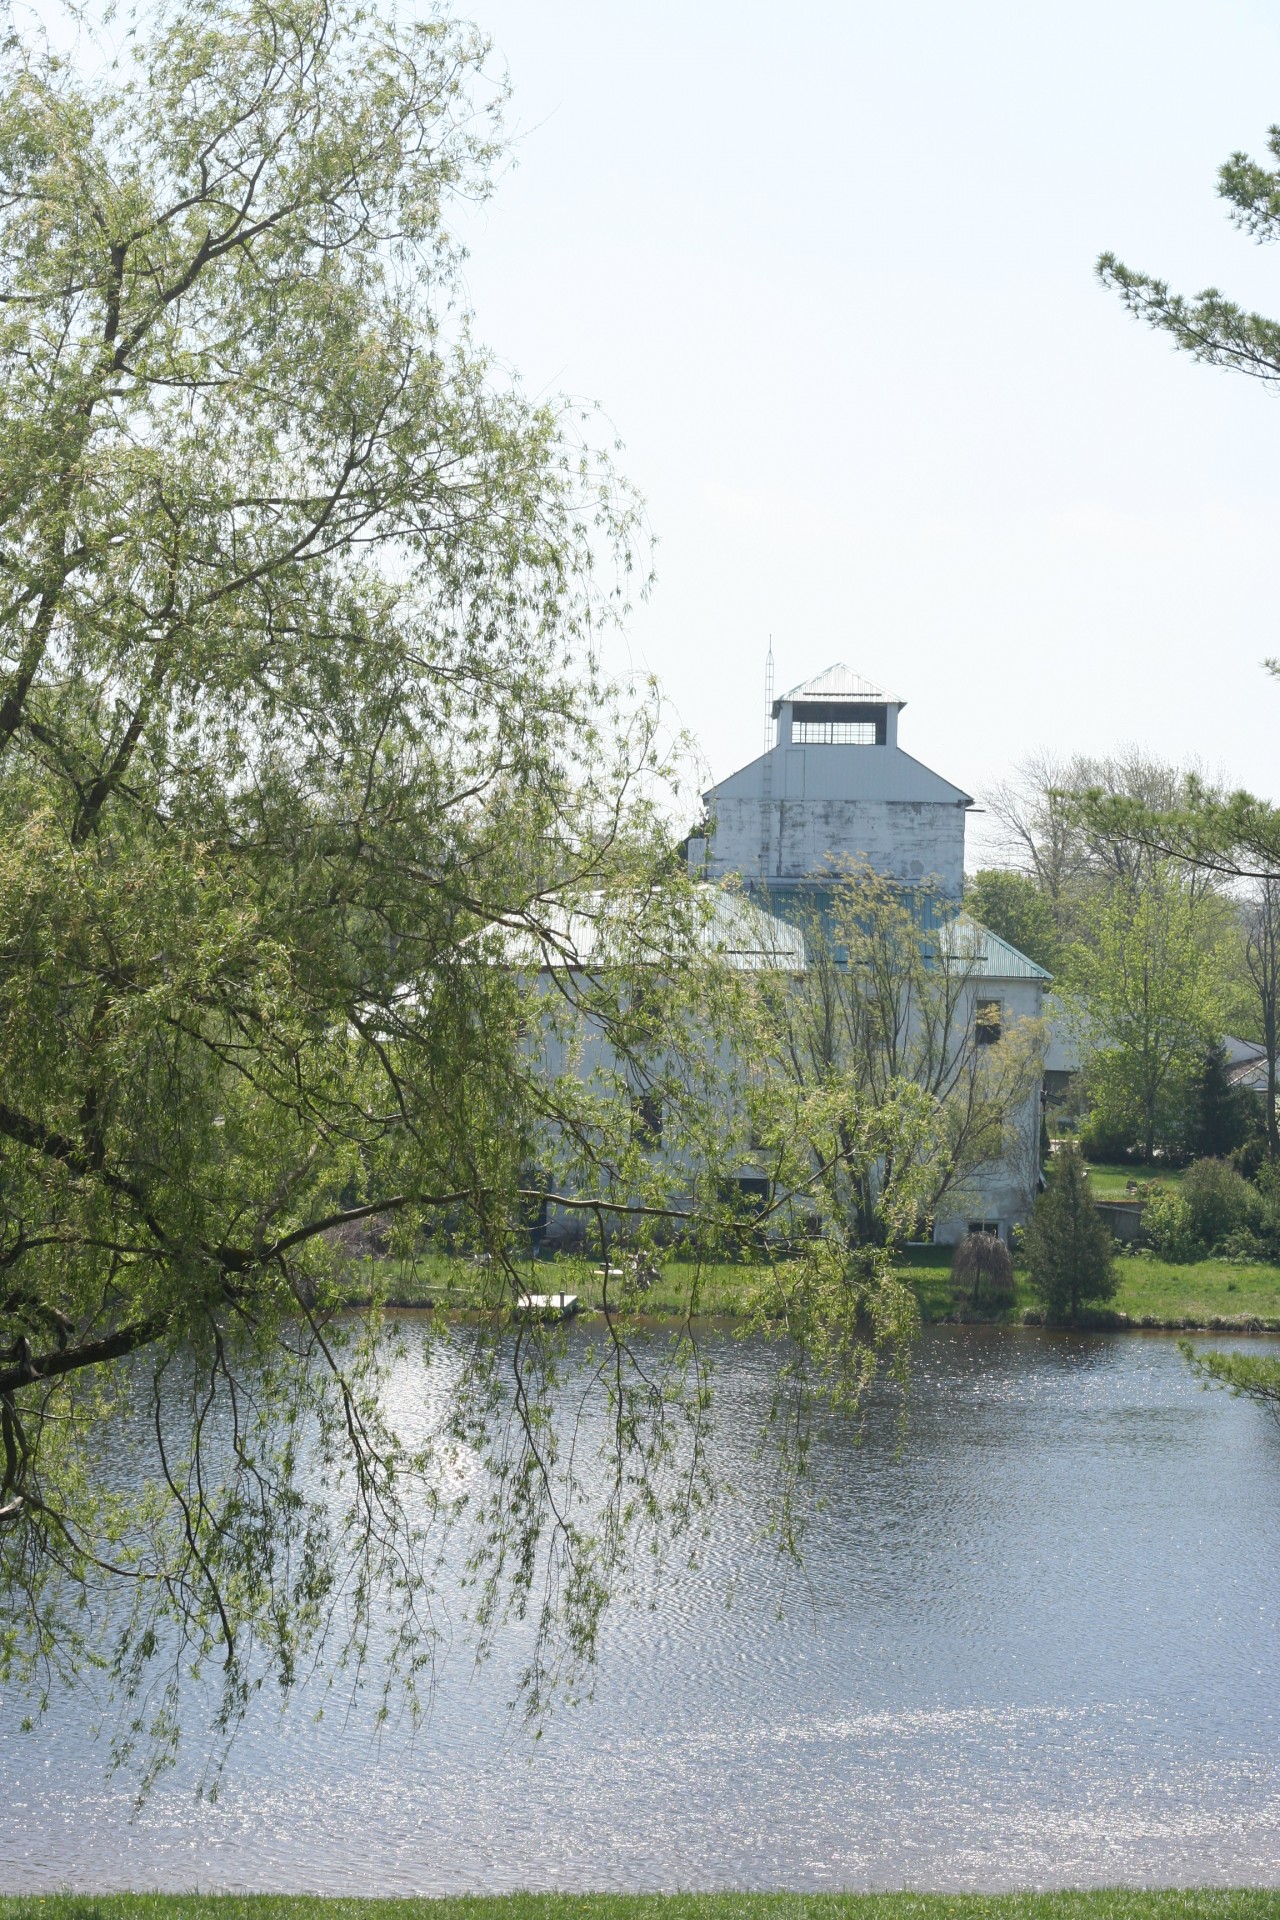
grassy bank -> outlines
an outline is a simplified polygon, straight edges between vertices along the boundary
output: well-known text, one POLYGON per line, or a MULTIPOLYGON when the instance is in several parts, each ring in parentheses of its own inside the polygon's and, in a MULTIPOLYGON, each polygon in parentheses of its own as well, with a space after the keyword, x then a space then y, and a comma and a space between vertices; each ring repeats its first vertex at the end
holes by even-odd
MULTIPOLYGON (((1240 1323, 1259 1322, 1273 1329, 1280 1329, 1280 1265, 1236 1265, 1214 1258, 1191 1264, 1176 1264, 1148 1255, 1119 1255, 1116 1261, 1119 1288, 1107 1311, 1122 1323, 1177 1328, 1210 1327, 1220 1322, 1240 1323)), ((927 1321, 945 1321, 956 1317, 957 1300, 951 1283, 949 1251, 931 1248, 911 1251, 911 1273, 927 1321)), ((1024 1272, 1018 1272, 1015 1304, 1002 1318, 1015 1322, 1038 1305, 1024 1272)))
POLYGON ((1180 1184, 1185 1170, 1180 1168, 1167 1169, 1159 1166, 1147 1166, 1089 1161, 1087 1165, 1091 1192, 1096 1200, 1123 1200, 1141 1197, 1141 1190, 1156 1182, 1165 1187, 1175 1187, 1180 1184), (1130 1192, 1130 1188, 1137 1188, 1138 1192, 1130 1192))
MULTIPOLYGON (((1108 1311, 1133 1325, 1206 1328, 1222 1322, 1280 1328, 1280 1265, 1234 1265, 1217 1259, 1181 1266, 1149 1256, 1118 1256, 1119 1289, 1108 1311)), ((431 1255, 412 1263, 389 1262, 352 1267, 352 1298, 365 1298, 374 1286, 394 1305, 430 1307, 447 1312, 476 1311, 493 1292, 493 1277, 466 1260, 431 1255)), ((699 1315, 731 1317, 746 1311, 755 1271, 741 1264, 710 1265, 697 1272, 685 1263, 669 1262, 646 1294, 627 1298, 652 1317, 682 1317, 692 1309, 699 1315)), ((910 1248, 902 1258, 927 1322, 946 1322, 958 1317, 949 1247, 910 1248)), ((529 1264, 519 1270, 532 1292, 576 1292, 585 1311, 599 1310, 606 1296, 600 1271, 587 1262, 559 1260, 529 1264)), ((1037 1305, 1024 1273, 1018 1274, 1015 1304, 995 1318, 1015 1324, 1037 1305)), ((620 1281, 609 1282, 609 1299, 618 1301, 620 1281)))
POLYGON ((0 1898, 0 1920, 1275 1920, 1280 1895, 1262 1890, 1147 1891, 1104 1889, 1084 1892, 944 1896, 911 1894, 857 1895, 526 1895, 414 1901, 340 1900, 286 1896, 137 1896, 0 1898))
POLYGON ((1239 1319, 1257 1318, 1280 1325, 1280 1265, 1236 1265, 1214 1258, 1180 1266, 1151 1256, 1120 1258, 1117 1263, 1121 1283, 1113 1306, 1135 1320, 1153 1317, 1166 1322, 1185 1320, 1204 1326, 1216 1318, 1239 1319))
MULTIPOLYGON (((351 1299, 355 1302, 367 1301, 374 1288, 388 1304, 401 1307, 430 1307, 448 1312, 474 1312, 493 1298, 498 1283, 493 1275, 465 1259, 435 1254, 410 1262, 390 1261, 352 1265, 351 1299)), ((701 1316, 730 1316, 744 1312, 754 1270, 741 1264, 705 1265, 699 1270, 684 1262, 667 1262, 643 1298, 627 1293, 627 1305, 642 1304, 647 1315, 683 1317, 691 1308, 701 1316)), ((568 1259, 517 1264, 520 1280, 532 1293, 576 1293, 584 1310, 599 1310, 607 1300, 617 1305, 623 1283, 615 1276, 606 1284, 595 1263, 568 1259)))

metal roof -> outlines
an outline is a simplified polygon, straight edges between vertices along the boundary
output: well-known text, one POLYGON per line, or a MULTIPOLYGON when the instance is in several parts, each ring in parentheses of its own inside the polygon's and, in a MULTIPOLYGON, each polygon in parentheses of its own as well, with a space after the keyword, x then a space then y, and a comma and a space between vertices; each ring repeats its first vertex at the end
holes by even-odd
MULTIPOLYGON (((834 800, 927 802, 968 808, 973 805, 972 797, 897 747, 834 747, 789 749, 777 745, 707 790, 703 797, 710 810, 723 800, 764 800, 766 762, 792 750, 807 754, 804 803, 834 800)), ((834 856, 857 851, 856 847, 831 847, 824 850, 834 856)))
MULTIPOLYGON (((749 896, 714 884, 697 890, 692 904, 687 895, 672 896, 670 919, 665 913, 662 895, 634 901, 592 895, 571 909, 560 902, 545 902, 540 926, 502 930, 501 941, 508 964, 540 970, 600 968, 622 960, 660 966, 688 951, 688 943, 739 971, 779 971, 798 974, 807 970, 803 927, 769 912, 749 896)), ((937 950, 964 965, 975 978, 1049 980, 1052 976, 1010 945, 961 913, 937 929, 937 950)))
POLYGON ((698 889, 691 903, 687 895, 671 895, 669 917, 662 894, 642 900, 592 895, 570 908, 557 901, 545 903, 538 926, 503 930, 502 943, 507 961, 515 966, 550 970, 600 968, 624 960, 634 964, 662 965, 688 952, 690 943, 703 954, 717 957, 736 971, 776 970, 801 973, 806 966, 803 933, 744 895, 717 886, 698 889))
POLYGON ((783 703, 830 700, 902 707, 905 701, 852 670, 843 663, 836 663, 818 675, 782 694, 773 704, 773 715, 777 715, 783 703))
POLYGON ((1049 982, 1053 976, 1007 942, 961 913, 948 923, 943 931, 942 943, 949 954, 965 962, 976 976, 1001 979, 1037 979, 1049 982))

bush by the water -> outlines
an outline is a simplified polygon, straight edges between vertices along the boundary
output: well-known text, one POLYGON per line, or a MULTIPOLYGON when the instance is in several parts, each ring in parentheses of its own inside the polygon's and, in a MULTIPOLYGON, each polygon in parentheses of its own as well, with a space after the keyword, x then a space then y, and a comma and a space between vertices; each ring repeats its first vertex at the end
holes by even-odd
POLYGON ((1253 1225, 1259 1212, 1257 1191, 1227 1162, 1219 1157, 1197 1160, 1186 1172, 1181 1183, 1181 1193, 1189 1209, 1194 1237, 1207 1251, 1215 1248, 1235 1231, 1253 1225))
POLYGON ((1026 1249, 1032 1286, 1041 1297, 1051 1317, 1075 1319, 1082 1305, 1112 1298, 1117 1286, 1112 1239, 1094 1204, 1083 1159, 1076 1145, 1066 1142, 1053 1156, 1045 1189, 1036 1202, 1026 1234, 1026 1249))
POLYGON ((1013 1264, 1009 1250, 998 1235, 982 1232, 970 1232, 956 1246, 952 1269, 954 1287, 958 1300, 974 1308, 1002 1306, 1012 1301, 1015 1291, 1013 1264))
POLYGON ((1259 1167, 1255 1183, 1246 1183, 1250 1202, 1218 1244, 1218 1250, 1227 1257, 1239 1261, 1280 1262, 1280 1166, 1266 1163, 1259 1167))
POLYGON ((1266 1244, 1260 1233, 1268 1211, 1259 1192, 1225 1160, 1211 1158, 1195 1162, 1184 1175, 1180 1187, 1158 1191, 1149 1199, 1143 1213, 1143 1228, 1151 1246, 1164 1258, 1175 1262, 1202 1259, 1215 1249, 1243 1256, 1255 1250, 1265 1254, 1266 1244))
POLYGON ((1176 1188, 1163 1188, 1150 1195, 1142 1214, 1143 1230, 1152 1248, 1163 1258, 1172 1262, 1185 1262, 1203 1257, 1206 1250, 1196 1238, 1190 1206, 1176 1188))

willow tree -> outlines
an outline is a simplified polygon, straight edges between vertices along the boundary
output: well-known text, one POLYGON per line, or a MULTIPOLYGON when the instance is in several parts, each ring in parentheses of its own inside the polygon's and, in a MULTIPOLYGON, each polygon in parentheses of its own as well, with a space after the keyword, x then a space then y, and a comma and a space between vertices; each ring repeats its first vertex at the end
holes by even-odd
MULTIPOLYGON (((511 1605, 541 1612, 527 1692, 584 1658, 640 1533, 669 1539, 704 1490, 705 1374, 686 1339, 655 1376, 611 1321, 590 1386, 606 1403, 607 1458, 589 1474, 557 1445, 555 1342, 518 1318, 516 1249, 531 1206, 588 1221, 672 1222, 692 1245, 737 1225, 718 1203, 732 1150, 716 1034, 732 1013, 732 984, 697 901, 679 886, 660 821, 655 713, 603 684, 595 644, 636 563, 636 508, 562 408, 530 404, 472 341, 450 223, 460 199, 486 193, 497 137, 478 40, 439 16, 412 25, 341 0, 177 1, 84 70, 46 47, 7 38, 0 115, 0 363, 0 1491, 0 1678, 23 1681, 105 1665, 166 1758, 178 1733, 180 1674, 207 1657, 223 1663, 220 1723, 231 1726, 264 1672, 291 1686, 304 1652, 362 1663, 374 1620, 411 1705, 430 1648, 435 1529, 468 1502, 475 1616, 483 1638, 511 1605), (484 1309, 438 1424, 397 1435, 380 1391, 379 1324, 342 1319, 342 1233, 372 1222, 393 1254, 438 1231, 486 1256, 484 1309), (667 1102, 662 1154, 634 1117, 655 1092, 667 1102), (124 1476, 106 1424, 144 1465, 124 1476)), ((857 1342, 860 1358, 893 1335, 886 1323, 857 1342)))
POLYGON ((847 1215, 855 1242, 865 1247, 885 1238, 902 1240, 941 1212, 959 1212, 982 1174, 1001 1162, 1023 1183, 1028 1208, 1037 1183, 1043 1028, 1029 1017, 996 1027, 994 1045, 982 1029, 983 932, 926 888, 909 893, 864 866, 832 867, 826 901, 802 918, 808 963, 802 978, 789 982, 774 974, 762 986, 763 1021, 756 1052, 770 1066, 770 1086, 794 1089, 795 1143, 832 1174, 821 1181, 828 1213, 847 1215), (874 1153, 856 1145, 867 1123, 880 1134, 874 1153))

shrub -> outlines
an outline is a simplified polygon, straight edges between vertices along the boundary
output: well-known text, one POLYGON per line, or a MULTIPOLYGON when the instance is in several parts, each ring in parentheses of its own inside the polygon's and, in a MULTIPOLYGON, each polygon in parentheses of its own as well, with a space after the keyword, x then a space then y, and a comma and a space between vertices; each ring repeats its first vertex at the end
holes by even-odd
POLYGON ((1262 1255, 1273 1261, 1280 1260, 1280 1166, 1265 1162, 1259 1169, 1253 1193, 1256 1212, 1250 1223, 1251 1230, 1262 1255))
POLYGON ((1131 1128, 1102 1113, 1094 1112, 1081 1127, 1079 1135, 1080 1149, 1085 1158, 1107 1163, 1121 1162, 1131 1157, 1134 1144, 1131 1128))
POLYGON ((1178 1262, 1191 1261, 1203 1257, 1206 1248, 1196 1237, 1191 1209, 1179 1190, 1169 1188, 1159 1190, 1146 1202, 1142 1217, 1143 1228, 1154 1250, 1167 1260, 1178 1262))
POLYGON ((1247 1228, 1234 1229, 1220 1244, 1217 1250, 1221 1256, 1234 1264, 1257 1264, 1267 1262, 1273 1257, 1268 1245, 1257 1233, 1247 1228))
POLYGON ((1251 1118, 1249 1131, 1243 1142, 1233 1150, 1229 1157, 1230 1163, 1242 1176, 1251 1181, 1255 1181, 1266 1166, 1268 1146, 1265 1128, 1264 1108, 1261 1100, 1254 1095, 1250 1110, 1251 1118))
POLYGON ((1013 1263, 1009 1250, 997 1235, 979 1232, 967 1233, 957 1246, 953 1258, 952 1273, 956 1294, 975 1308, 981 1306, 984 1290, 987 1305, 1005 1305, 1013 1299, 1015 1290, 1013 1263))
POLYGON ((1055 1154, 1044 1191, 1037 1201, 1025 1236, 1031 1282, 1053 1318, 1075 1318, 1082 1303, 1111 1298, 1117 1286, 1111 1234, 1099 1215, 1091 1195, 1084 1161, 1075 1145, 1065 1145, 1055 1154))
POLYGON ((1193 1236, 1207 1250, 1211 1250, 1236 1230, 1249 1228, 1259 1215, 1258 1196, 1244 1178, 1223 1159, 1210 1158, 1197 1161, 1187 1170, 1181 1185, 1181 1193, 1189 1212, 1193 1236))

